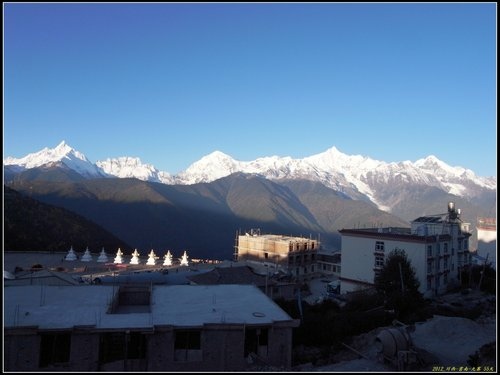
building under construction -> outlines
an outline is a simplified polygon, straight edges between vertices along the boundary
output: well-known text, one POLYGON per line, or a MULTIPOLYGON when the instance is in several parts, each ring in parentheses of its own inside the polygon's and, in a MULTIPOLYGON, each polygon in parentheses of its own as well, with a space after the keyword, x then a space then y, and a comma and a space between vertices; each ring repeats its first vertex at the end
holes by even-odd
POLYGON ((235 260, 240 261, 253 261, 262 263, 276 270, 280 270, 290 274, 302 280, 312 277, 317 270, 317 254, 320 247, 320 241, 309 238, 270 234, 261 234, 259 229, 254 229, 242 235, 238 233, 235 248, 235 260))

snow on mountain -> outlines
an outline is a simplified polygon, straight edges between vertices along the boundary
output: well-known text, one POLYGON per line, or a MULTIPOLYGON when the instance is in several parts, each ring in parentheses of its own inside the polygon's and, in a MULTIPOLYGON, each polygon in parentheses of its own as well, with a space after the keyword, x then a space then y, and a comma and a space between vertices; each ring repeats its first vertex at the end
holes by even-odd
POLYGON ((131 157, 120 157, 116 158, 109 158, 103 161, 97 161, 95 165, 108 175, 114 176, 120 178, 136 178, 145 181, 159 182, 167 184, 171 183, 172 181, 170 174, 160 171, 150 164, 143 164, 139 158, 131 157))
POLYGON ((386 163, 359 155, 346 155, 333 146, 324 152, 301 159, 275 156, 258 158, 252 161, 238 161, 220 151, 215 151, 205 156, 177 175, 173 175, 157 170, 154 166, 142 163, 138 157, 122 157, 104 160, 93 164, 81 153, 73 149, 63 141, 54 149, 47 148, 20 159, 6 158, 3 165, 10 166, 11 170, 32 168, 51 164, 55 162, 61 163, 87 177, 103 176, 123 178, 130 177, 168 184, 190 184, 210 182, 237 172, 258 174, 270 179, 304 179, 317 181, 354 199, 368 199, 384 210, 388 210, 383 193, 387 191, 387 187, 395 188, 406 185, 421 185, 437 187, 448 193, 460 196, 471 196, 482 189, 496 190, 496 177, 478 177, 470 170, 460 167, 451 167, 432 155, 414 162, 408 161, 386 163))
POLYGON ((229 175, 235 172, 241 171, 241 168, 244 163, 238 162, 229 156, 219 151, 215 151, 210 154, 205 156, 198 161, 192 164, 189 168, 175 176, 174 181, 178 184, 186 184, 186 185, 204 182, 210 182, 229 175))
POLYGON ((73 170, 86 177, 102 177, 102 174, 97 167, 86 158, 85 155, 66 144, 64 140, 53 149, 45 148, 38 152, 29 154, 22 158, 18 159, 9 157, 4 160, 4 165, 10 165, 20 167, 24 169, 28 169, 57 164, 61 164, 68 168, 73 170))
POLYGON ((320 182, 355 199, 365 196, 383 210, 388 210, 388 206, 378 199, 381 189, 388 184, 404 184, 434 186, 451 194, 460 196, 473 195, 473 191, 478 188, 483 188, 496 190, 496 178, 484 178, 476 176, 472 171, 459 167, 452 167, 432 156, 419 160, 414 163, 410 161, 394 162, 389 163, 372 159, 368 157, 359 155, 346 155, 333 146, 324 152, 301 159, 274 156, 261 158, 247 162, 234 160, 229 156, 218 151, 204 157, 173 178, 174 183, 181 184, 188 184, 204 182, 210 182, 236 172, 259 174, 269 179, 306 179, 320 182))

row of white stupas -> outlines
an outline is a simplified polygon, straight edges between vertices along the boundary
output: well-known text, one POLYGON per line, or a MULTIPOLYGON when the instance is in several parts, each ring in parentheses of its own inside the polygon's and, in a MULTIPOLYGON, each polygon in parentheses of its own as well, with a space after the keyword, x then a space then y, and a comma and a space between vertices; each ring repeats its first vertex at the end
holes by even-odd
MULTIPOLYGON (((152 249, 148 256, 147 265, 156 265, 156 260, 160 258, 158 257, 152 249)), ((163 266, 170 266, 174 263, 172 261, 173 257, 169 250, 164 256, 163 266)), ((123 254, 120 248, 119 248, 114 259, 114 264, 124 264, 123 254)), ((135 265, 140 264, 139 254, 136 248, 132 254, 132 257, 129 263, 135 265)), ((109 262, 108 257, 103 248, 96 262, 102 263, 109 262)), ((66 261, 73 261, 78 259, 72 247, 71 247, 68 253, 65 258, 66 261)), ((92 256, 87 246, 85 253, 80 260, 84 262, 89 262, 93 260, 92 256)), ((180 265, 187 266, 189 265, 188 260, 188 256, 185 250, 184 253, 180 259, 180 265)))

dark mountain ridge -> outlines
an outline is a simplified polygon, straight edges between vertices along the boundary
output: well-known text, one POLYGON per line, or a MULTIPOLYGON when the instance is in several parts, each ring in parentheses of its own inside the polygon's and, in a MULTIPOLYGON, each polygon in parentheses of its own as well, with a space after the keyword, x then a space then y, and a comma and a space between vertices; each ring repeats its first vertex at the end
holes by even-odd
POLYGON ((68 251, 71 246, 77 251, 84 251, 87 246, 93 252, 99 252, 103 247, 109 252, 119 248, 127 252, 131 250, 131 246, 126 243, 91 221, 71 211, 40 202, 22 194, 4 185, 4 250, 11 251, 52 251, 57 252, 68 251))
POLYGON ((161 251, 170 250, 176 252, 188 250, 192 257, 232 259, 236 232, 260 227, 262 233, 277 233, 289 235, 320 236, 324 247, 338 249, 340 245, 338 228, 359 225, 359 217, 372 218, 373 222, 363 221, 363 225, 372 225, 380 215, 388 225, 409 226, 407 222, 377 209, 369 203, 351 200, 319 183, 303 182, 288 182, 278 183, 256 175, 237 173, 212 182, 189 185, 169 185, 132 179, 117 179, 103 178, 63 182, 40 178, 34 180, 17 178, 8 185, 43 202, 64 208, 86 217, 138 249, 145 251, 150 248, 161 251), (319 202, 311 203, 314 199, 320 201, 320 194, 325 194, 326 205, 319 202), (298 186, 310 186, 306 190, 298 186), (341 221, 337 216, 345 216, 341 221))

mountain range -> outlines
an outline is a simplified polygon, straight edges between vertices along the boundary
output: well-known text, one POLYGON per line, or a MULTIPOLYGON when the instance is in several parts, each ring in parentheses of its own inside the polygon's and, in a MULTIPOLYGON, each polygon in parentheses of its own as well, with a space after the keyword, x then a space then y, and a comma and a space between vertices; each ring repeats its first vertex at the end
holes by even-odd
POLYGON ((349 157, 333 147, 324 152, 302 159, 274 156, 261 158, 248 162, 238 161, 219 151, 209 154, 176 175, 160 171, 134 157, 121 157, 92 163, 80 152, 63 142, 53 149, 46 148, 19 159, 9 157, 4 160, 4 181, 8 186, 43 202, 60 206, 78 213, 95 222, 133 246, 190 246, 197 249, 201 256, 218 251, 230 256, 232 251, 235 231, 253 227, 259 227, 288 234, 321 234, 323 243, 335 248, 339 246, 338 229, 360 226, 409 226, 409 221, 421 216, 446 212, 447 202, 452 201, 463 210, 463 219, 474 224, 477 216, 496 216, 496 177, 478 177, 473 171, 459 167, 452 167, 432 156, 412 162, 388 163, 357 155, 349 157))
POLYGON ((84 154, 74 149, 63 141, 53 149, 46 148, 19 159, 8 157, 4 160, 4 166, 17 173, 38 167, 63 166, 86 178, 106 177, 135 178, 145 181, 156 182, 172 185, 186 185, 211 182, 236 172, 258 174, 272 180, 285 179, 303 179, 319 182, 354 199, 367 199, 383 210, 390 211, 394 205, 387 193, 386 187, 390 185, 418 185, 435 187, 447 193, 466 198, 474 198, 486 191, 496 191, 496 177, 480 177, 475 175, 473 171, 460 167, 452 167, 432 155, 414 162, 406 161, 389 163, 358 155, 350 156, 342 153, 333 147, 321 153, 301 159, 274 156, 261 158, 247 162, 238 161, 219 151, 215 151, 189 166, 186 170, 174 175, 159 170, 151 165, 141 163, 140 159, 135 157, 125 157, 111 158, 93 163, 88 160, 84 154))

